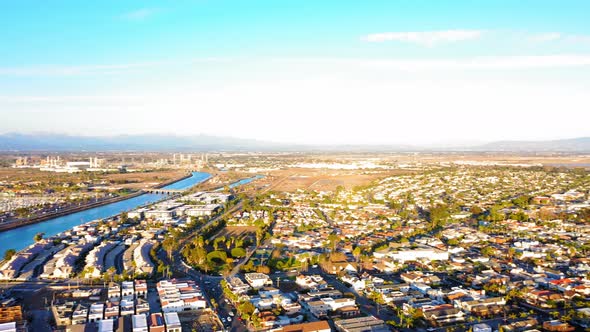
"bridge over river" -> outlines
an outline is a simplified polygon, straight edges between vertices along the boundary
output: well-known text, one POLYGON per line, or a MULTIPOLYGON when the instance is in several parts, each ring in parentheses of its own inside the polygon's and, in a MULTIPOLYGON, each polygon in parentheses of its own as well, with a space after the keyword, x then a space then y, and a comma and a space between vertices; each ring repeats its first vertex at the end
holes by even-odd
POLYGON ((140 190, 145 193, 157 194, 174 195, 179 195, 187 191, 188 190, 178 189, 173 189, 155 188, 149 188, 145 189, 140 190))

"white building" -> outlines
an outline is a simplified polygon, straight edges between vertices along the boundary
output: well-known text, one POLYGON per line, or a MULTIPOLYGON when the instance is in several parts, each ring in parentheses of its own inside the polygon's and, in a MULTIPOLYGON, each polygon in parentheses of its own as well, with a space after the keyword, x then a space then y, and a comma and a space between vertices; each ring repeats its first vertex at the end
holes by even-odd
POLYGON ((143 314, 139 314, 137 315, 133 315, 132 318, 132 331, 135 332, 148 332, 147 319, 145 315, 143 314))
POLYGON ((173 312, 169 313, 165 313, 164 315, 166 327, 166 332, 181 332, 181 328, 182 329, 178 314, 176 312, 173 312))
POLYGON ((266 286, 272 286, 272 281, 268 275, 261 273, 248 273, 244 275, 246 280, 250 285, 251 287, 255 289, 259 289, 266 286))
POLYGON ((492 332, 492 328, 487 324, 484 323, 481 323, 473 325, 472 330, 474 332, 492 332))

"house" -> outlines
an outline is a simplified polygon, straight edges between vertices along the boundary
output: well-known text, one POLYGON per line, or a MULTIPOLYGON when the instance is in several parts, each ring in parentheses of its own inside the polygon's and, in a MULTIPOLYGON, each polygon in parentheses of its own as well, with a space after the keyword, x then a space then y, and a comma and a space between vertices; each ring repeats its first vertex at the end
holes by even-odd
POLYGON ((268 275, 261 273, 246 273, 245 276, 246 281, 250 284, 251 287, 255 289, 259 289, 266 286, 272 286, 272 281, 268 275))
POLYGON ((90 307, 89 311, 88 312, 88 321, 91 322, 97 322, 103 319, 104 308, 104 304, 100 303, 93 303, 90 307))
POLYGON ((335 262, 327 261, 321 265, 323 270, 327 273, 332 274, 336 274, 342 271, 344 271, 350 273, 356 273, 357 271, 357 265, 355 262, 351 262, 343 261, 335 262))
POLYGON ((552 321, 547 321, 543 322, 543 328, 547 331, 561 331, 559 332, 568 331, 574 331, 575 329, 574 327, 565 322, 562 322, 558 320, 550 320, 552 321))
POLYGON ((475 309, 483 307, 503 306, 507 303, 503 297, 491 297, 489 298, 481 299, 477 300, 465 301, 456 300, 455 303, 462 309, 468 312, 473 312, 475 309))
POLYGON ((329 310, 331 310, 331 306, 327 303, 321 300, 317 300, 319 301, 313 301, 307 302, 306 301, 305 306, 309 311, 312 315, 319 319, 319 318, 326 317, 328 313, 329 310))
POLYGON ((150 305, 148 301, 142 298, 138 298, 136 302, 135 309, 135 313, 138 314, 149 314, 150 310, 150 305))
POLYGON ((361 313, 359 308, 355 305, 351 306, 346 306, 336 309, 334 316, 334 317, 347 318, 351 318, 355 317, 360 316, 361 313))
POLYGON ((131 315, 135 314, 135 304, 134 300, 125 300, 125 299, 120 302, 120 316, 124 316, 131 315))
POLYGON ((299 313, 301 310, 301 305, 295 302, 285 301, 284 300, 281 304, 281 306, 286 314, 289 315, 293 315, 299 313))
POLYGON ((166 313, 171 312, 178 312, 186 310, 194 310, 206 308, 206 302, 201 293, 200 287, 196 285, 194 281, 190 280, 184 281, 174 279, 172 280, 162 280, 158 282, 157 289, 160 300, 162 311, 166 313))
POLYGON ((338 299, 328 298, 321 300, 329 306, 331 311, 335 311, 338 309, 345 307, 355 306, 355 299, 353 298, 340 298, 338 299))
POLYGON ((146 299, 147 297, 148 290, 146 281, 144 280, 135 280, 134 282, 135 290, 135 294, 138 298, 140 297, 146 299))
POLYGON ((492 328, 487 324, 483 323, 481 323, 473 325, 472 330, 472 332, 492 332, 492 328))
POLYGON ((242 281, 240 278, 236 277, 231 277, 226 281, 228 282, 228 286, 232 293, 239 295, 240 294, 245 294, 251 287, 242 281))
POLYGON ((123 281, 122 283, 122 287, 121 294, 123 299, 131 300, 133 299, 135 294, 134 289, 134 283, 131 281, 123 281))
POLYGON ((161 313, 154 313, 149 316, 148 323, 150 332, 165 332, 165 325, 164 318, 161 313))
POLYGON ((87 322, 88 312, 88 308, 87 306, 82 304, 78 304, 72 314, 72 322, 71 320, 72 325, 80 324, 84 324, 87 322))
POLYGON ((106 319, 98 322, 98 332, 114 332, 115 330, 115 326, 116 320, 106 319))
POLYGON ((390 331, 389 327, 388 327, 384 321, 372 316, 362 317, 348 319, 344 319, 335 321, 335 326, 338 332, 361 332, 366 331, 377 332, 381 332, 390 331))
POLYGON ((121 289, 119 285, 114 283, 110 285, 109 285, 108 289, 107 294, 108 299, 112 301, 119 301, 121 296, 121 289))
POLYGON ((446 309, 434 310, 428 311, 423 313, 424 318, 429 321, 432 325, 437 326, 445 324, 459 322, 464 321, 464 314, 460 309, 456 308, 444 308, 446 309))
POLYGON ((179 313, 173 312, 169 312, 171 313, 166 313, 165 312, 164 317, 166 328, 166 332, 181 332, 182 328, 178 314, 179 313))
POLYGON ((132 318, 132 331, 135 332, 149 332, 148 328, 146 316, 143 314, 139 314, 137 315, 133 315, 132 318))
POLYGON ((278 332, 330 332, 331 330, 329 324, 325 321, 320 321, 316 322, 304 323, 301 324, 289 325, 276 330, 278 332))
POLYGON ((16 326, 16 322, 7 322, 9 323, 4 323, 0 324, 0 331, 3 332, 17 332, 16 326))
POLYGON ((107 320, 114 320, 118 318, 119 316, 119 310, 120 310, 118 302, 115 302, 107 301, 105 305, 104 315, 104 319, 107 320))
POLYGON ((300 287, 304 289, 321 288, 321 286, 326 284, 326 283, 323 278, 319 275, 301 275, 301 274, 296 277, 296 284, 300 286, 300 287))

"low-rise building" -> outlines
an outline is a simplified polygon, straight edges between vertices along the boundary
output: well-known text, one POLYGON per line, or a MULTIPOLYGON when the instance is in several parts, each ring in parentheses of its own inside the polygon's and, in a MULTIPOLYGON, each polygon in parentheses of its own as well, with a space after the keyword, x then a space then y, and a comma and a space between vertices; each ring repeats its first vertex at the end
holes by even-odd
POLYGON ((251 287, 255 289, 259 289, 266 286, 272 286, 272 281, 268 275, 261 273, 246 273, 245 276, 246 281, 250 284, 251 287))

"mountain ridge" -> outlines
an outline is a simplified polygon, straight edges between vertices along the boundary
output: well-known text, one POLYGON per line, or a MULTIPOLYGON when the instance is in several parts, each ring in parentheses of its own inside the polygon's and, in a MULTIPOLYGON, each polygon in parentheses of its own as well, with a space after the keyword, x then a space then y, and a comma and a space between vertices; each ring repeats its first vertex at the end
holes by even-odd
POLYGON ((102 136, 86 136, 59 134, 38 134, 8 133, 0 135, 0 151, 184 151, 188 152, 225 151, 298 152, 312 152, 327 151, 344 152, 348 151, 355 152, 428 152, 460 151, 469 152, 590 152, 590 137, 553 140, 525 141, 510 140, 496 141, 474 146, 456 146, 448 147, 421 145, 395 144, 351 144, 315 145, 280 143, 252 139, 207 135, 202 134, 189 136, 158 134, 102 136))

